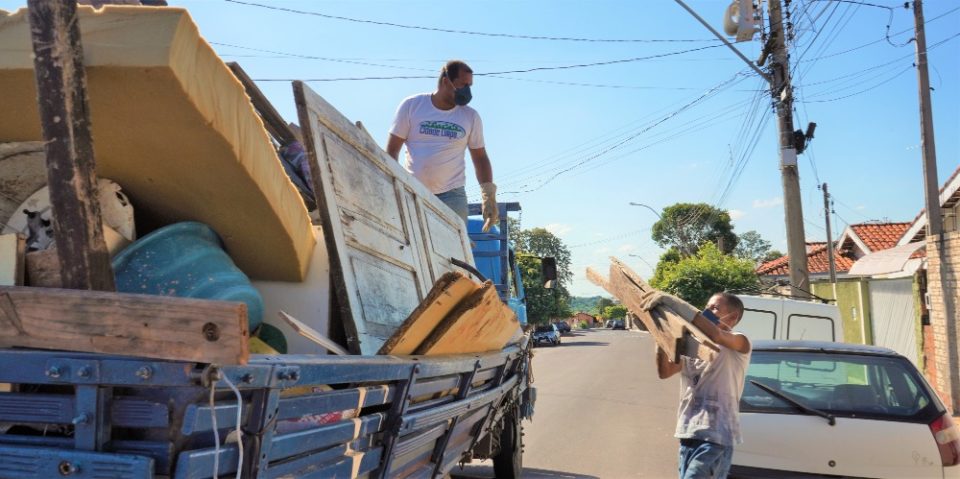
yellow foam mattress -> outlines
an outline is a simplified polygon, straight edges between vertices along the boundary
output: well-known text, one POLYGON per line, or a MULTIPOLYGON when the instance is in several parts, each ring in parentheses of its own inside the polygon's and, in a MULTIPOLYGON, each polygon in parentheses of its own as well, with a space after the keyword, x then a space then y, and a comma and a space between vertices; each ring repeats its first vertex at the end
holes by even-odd
MULTIPOLYGON (((79 10, 97 173, 120 184, 137 210, 138 230, 186 220, 206 222, 220 234, 231 257, 244 272, 258 280, 302 281, 316 241, 309 216, 294 186, 285 175, 261 121, 237 79, 201 36, 186 10, 177 8, 109 6, 99 10, 81 6, 79 10)), ((0 143, 41 140, 27 10, 0 14, 0 143)))

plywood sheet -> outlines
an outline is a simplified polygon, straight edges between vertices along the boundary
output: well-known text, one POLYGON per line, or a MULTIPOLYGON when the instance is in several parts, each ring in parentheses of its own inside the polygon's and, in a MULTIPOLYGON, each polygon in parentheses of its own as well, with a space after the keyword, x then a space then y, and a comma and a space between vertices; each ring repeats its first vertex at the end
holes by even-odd
POLYGON ((368 134, 301 82, 294 82, 294 93, 305 143, 311 160, 324 236, 331 263, 331 276, 350 350, 355 353, 376 354, 384 343, 422 302, 433 284, 444 274, 458 269, 449 259, 454 258, 472 265, 473 260, 465 223, 377 145, 368 134))
POLYGON ((502 302, 493 284, 488 282, 472 293, 458 305, 417 349, 415 354, 424 355, 465 354, 501 350, 521 327, 514 312, 502 302))
POLYGON ((382 346, 377 354, 408 355, 413 354, 416 350, 430 335, 445 318, 466 298, 482 286, 460 273, 451 272, 443 275, 436 283, 423 301, 403 323, 399 328, 382 346))
MULTIPOLYGON (((294 186, 287 178, 260 119, 240 83, 200 35, 185 8, 108 6, 100 10, 78 7, 98 176, 110 178, 120 184, 142 217, 157 225, 190 220, 207 223, 221 236, 231 257, 248 276, 255 279, 298 281, 304 277, 315 241, 308 214, 294 186)), ((3 94, 3 106, 0 110, 0 143, 41 140, 30 35, 25 9, 9 15, 0 13, 0 90, 3 94)))
POLYGON ((22 286, 24 283, 25 263, 26 245, 25 237, 17 234, 2 234, 0 237, 0 286, 22 286))

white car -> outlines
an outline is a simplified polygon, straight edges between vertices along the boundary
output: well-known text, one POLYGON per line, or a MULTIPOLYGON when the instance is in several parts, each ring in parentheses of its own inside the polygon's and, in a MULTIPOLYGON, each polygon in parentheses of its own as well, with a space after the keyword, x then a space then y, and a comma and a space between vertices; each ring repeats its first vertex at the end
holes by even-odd
POLYGON ((740 406, 743 443, 735 448, 730 478, 810 478, 839 477, 882 478, 931 478, 960 477, 960 428, 954 422, 941 401, 917 369, 908 359, 887 348, 829 342, 779 341, 756 340, 740 406))

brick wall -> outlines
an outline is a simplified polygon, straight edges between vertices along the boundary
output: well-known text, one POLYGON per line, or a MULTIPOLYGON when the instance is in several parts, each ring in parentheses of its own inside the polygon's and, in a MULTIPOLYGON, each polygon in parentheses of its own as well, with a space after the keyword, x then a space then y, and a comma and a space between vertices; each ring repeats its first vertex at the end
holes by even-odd
POLYGON ((957 283, 960 276, 960 232, 955 231, 944 235, 942 243, 933 238, 928 237, 927 242, 928 269, 927 273, 928 291, 930 302, 930 327, 933 338, 933 365, 936 370, 931 379, 941 396, 955 414, 960 413, 960 358, 957 353, 960 348, 960 309, 960 288, 957 283))

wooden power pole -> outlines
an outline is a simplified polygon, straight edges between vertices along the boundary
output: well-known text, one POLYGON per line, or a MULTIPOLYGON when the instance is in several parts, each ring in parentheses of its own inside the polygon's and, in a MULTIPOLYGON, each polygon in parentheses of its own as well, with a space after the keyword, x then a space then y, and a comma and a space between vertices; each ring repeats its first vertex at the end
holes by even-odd
POLYGON ((789 273, 792 295, 807 298, 810 290, 807 261, 806 246, 797 160, 797 150, 794 140, 793 115, 793 101, 789 62, 780 0, 769 0, 769 17, 772 48, 772 63, 773 80, 771 84, 771 92, 777 110, 780 153, 780 165, 783 189, 789 262, 789 273))
POLYGON ((41 126, 47 160, 48 186, 53 213, 53 224, 63 288, 111 291, 115 289, 113 272, 103 234, 96 176, 80 34, 75 1, 69 0, 28 0, 29 18, 35 59, 34 64, 41 126))
POLYGON ((824 200, 824 214, 826 222, 827 248, 829 268, 829 277, 831 283, 836 283, 836 273, 834 244, 833 241, 830 217, 831 211, 829 203, 828 183, 823 183, 821 188, 822 188, 824 200))

